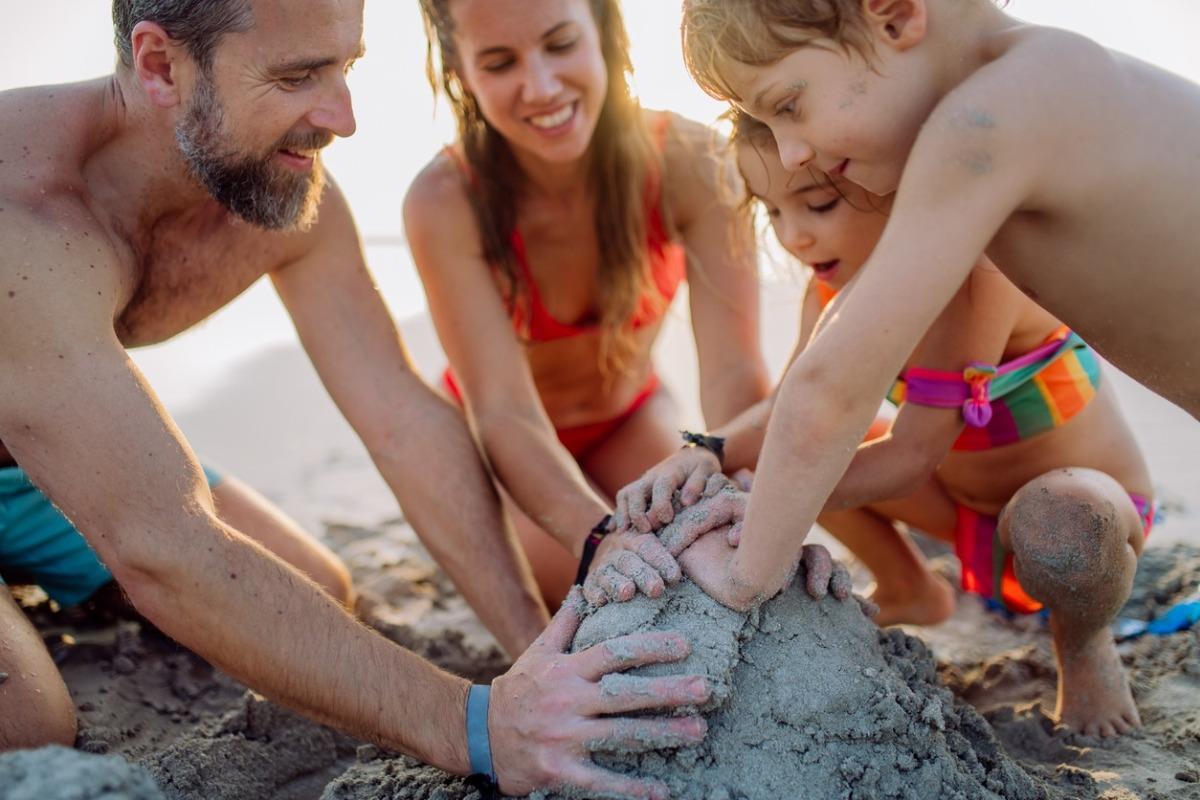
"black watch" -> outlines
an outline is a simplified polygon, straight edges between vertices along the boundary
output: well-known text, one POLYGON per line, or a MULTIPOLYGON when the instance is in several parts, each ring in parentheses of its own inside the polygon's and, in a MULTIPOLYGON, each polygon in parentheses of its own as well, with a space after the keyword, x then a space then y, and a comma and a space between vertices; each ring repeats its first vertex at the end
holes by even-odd
POLYGON ((575 581, 575 585, 582 585, 585 580, 599 544, 610 533, 609 528, 612 518, 612 514, 606 514, 602 520, 593 527, 585 540, 582 554, 575 581))
POLYGON ((716 456, 721 467, 724 468, 724 450, 725 438, 708 434, 681 430, 680 432, 686 447, 700 447, 710 451, 716 456))

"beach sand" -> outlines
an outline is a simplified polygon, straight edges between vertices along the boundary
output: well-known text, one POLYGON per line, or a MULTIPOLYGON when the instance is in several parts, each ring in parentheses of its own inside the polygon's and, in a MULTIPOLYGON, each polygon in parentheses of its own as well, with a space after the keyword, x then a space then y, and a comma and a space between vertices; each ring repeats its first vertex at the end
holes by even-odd
MULTIPOLYGON (((80 713, 79 751, 119 755, 147 769, 167 798, 276 798, 471 797, 461 782, 303 719, 262 699, 138 622, 53 611, 27 594, 33 616, 63 671, 80 713)), ((227 383, 176 416, 201 458, 252 484, 330 544, 349 564, 361 595, 360 616, 388 637, 455 672, 482 681, 503 671, 506 662, 496 645, 423 550, 352 432, 336 412, 297 346, 269 350, 232 370, 227 383)), ((1046 714, 1053 706, 1056 676, 1047 631, 1034 620, 1005 621, 985 612, 973 598, 961 597, 954 619, 935 628, 906 630, 926 641, 937 661, 937 674, 956 697, 974 706, 989 721, 1008 754, 1053 796, 1092 798, 1200 798, 1200 629, 1121 645, 1145 727, 1139 734, 1101 743, 1054 728, 1046 714)), ((1127 614, 1148 616, 1195 589, 1200 576, 1200 428, 1189 416, 1118 375, 1112 378, 1148 459, 1169 518, 1152 537, 1127 614)), ((685 318, 674 310, 656 352, 665 380, 683 404, 686 424, 700 424, 695 401, 695 362, 685 318)), ((777 369, 791 349, 798 286, 783 284, 764 293, 767 356, 777 369)), ((427 318, 403 325, 407 342, 424 374, 434 375, 443 362, 427 318)), ((56 779, 50 775, 34 797, 52 798, 56 779)), ((953 558, 943 558, 938 566, 953 576, 953 558)), ((0 760, 0 796, 5 773, 0 760)))

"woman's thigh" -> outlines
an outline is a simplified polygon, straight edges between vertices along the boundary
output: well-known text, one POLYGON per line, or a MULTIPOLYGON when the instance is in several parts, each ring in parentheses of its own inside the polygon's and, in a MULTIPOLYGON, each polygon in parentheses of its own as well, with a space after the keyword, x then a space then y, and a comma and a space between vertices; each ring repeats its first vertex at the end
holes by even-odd
POLYGON ((589 454, 581 463, 583 470, 610 501, 620 489, 638 478, 647 470, 672 454, 682 446, 679 434, 679 407, 664 385, 660 384, 652 396, 589 454))

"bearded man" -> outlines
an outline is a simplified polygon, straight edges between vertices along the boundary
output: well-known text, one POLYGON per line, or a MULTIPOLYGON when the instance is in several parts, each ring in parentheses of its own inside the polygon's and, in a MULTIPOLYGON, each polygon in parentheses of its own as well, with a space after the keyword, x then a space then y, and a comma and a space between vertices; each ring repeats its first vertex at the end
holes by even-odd
MULTIPOLYGON (((454 772, 485 771, 509 794, 565 783, 591 793, 659 794, 664 788, 600 770, 590 761, 585 742, 694 742, 705 730, 699 717, 620 719, 627 712, 697 703, 708 693, 703 681, 660 677, 622 691, 600 691, 601 676, 636 664, 677 660, 688 652, 680 637, 660 636, 564 655, 580 616, 573 601, 543 631, 548 619, 462 416, 418 379, 372 281, 344 197, 322 171, 320 149, 356 129, 345 73, 362 52, 362 0, 113 0, 118 62, 113 75, 89 82, 0 93, 0 573, 33 579, 63 603, 79 602, 115 579, 135 608, 160 629, 264 695, 329 724, 454 772), (352 599, 346 573, 337 559, 246 486, 203 469, 125 350, 160 342, 203 320, 266 274, 272 280, 322 381, 362 440, 419 533, 511 654, 526 653, 486 696, 358 624, 343 606, 352 599), (483 545, 495 574, 465 575, 454 554, 480 546, 479 528, 495 532, 483 545)), ((76 722, 70 697, 41 640, 5 589, 0 592, 0 749, 73 742, 76 722)))

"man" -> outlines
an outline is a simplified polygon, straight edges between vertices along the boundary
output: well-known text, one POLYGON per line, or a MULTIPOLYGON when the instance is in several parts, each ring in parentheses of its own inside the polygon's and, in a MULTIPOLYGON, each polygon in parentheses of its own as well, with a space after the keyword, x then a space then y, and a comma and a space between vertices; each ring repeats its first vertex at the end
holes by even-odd
MULTIPOLYGON (((648 708, 694 704, 708 696, 706 684, 694 678, 649 679, 627 692, 599 687, 604 674, 639 664, 679 660, 689 648, 678 636, 649 636, 564 656, 579 618, 577 594, 534 642, 547 619, 462 417, 418 380, 367 271, 346 202, 321 173, 320 148, 356 129, 344 73, 362 52, 362 0, 113 0, 120 63, 112 76, 92 82, 0 94, 0 463, 26 481, 20 503, 6 503, 0 486, 0 569, 11 552, 41 544, 18 514, 42 491, 74 526, 52 537, 74 559, 87 559, 87 549, 68 546, 76 528, 103 562, 74 570, 87 584, 64 587, 85 594, 111 573, 137 609, 160 629, 268 697, 337 727, 461 774, 470 770, 464 714, 469 687, 359 625, 338 603, 283 559, 318 577, 336 598, 350 600, 341 566, 259 497, 229 480, 211 493, 193 453, 124 350, 164 340, 207 317, 263 275, 270 275, 326 387, 361 437, 418 531, 511 653, 530 650, 496 683, 484 725, 500 787, 509 794, 562 783, 593 791, 658 796, 666 789, 599 770, 589 761, 586 742, 695 742, 705 730, 699 717, 619 719, 611 716, 648 708), (492 574, 466 574, 462 551, 479 527, 498 532, 484 546, 492 574)), ((69 696, 37 635, 7 594, 2 594, 0 624, 0 748, 74 741, 75 719, 69 696)))

